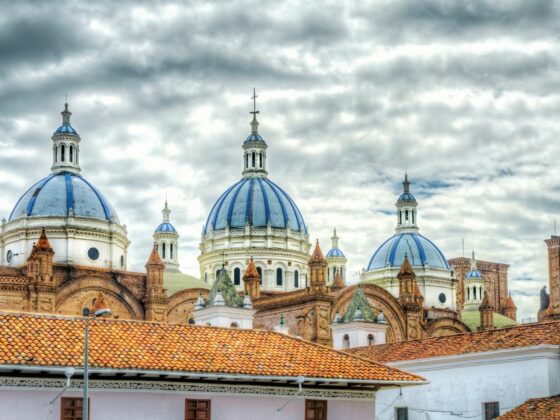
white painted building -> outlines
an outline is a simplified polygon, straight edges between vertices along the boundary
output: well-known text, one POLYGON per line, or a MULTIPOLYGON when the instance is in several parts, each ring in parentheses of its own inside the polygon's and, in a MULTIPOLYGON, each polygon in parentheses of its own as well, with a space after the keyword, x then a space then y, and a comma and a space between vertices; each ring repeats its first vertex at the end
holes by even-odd
POLYGON ((396 389, 380 391, 377 395, 376 406, 376 420, 398 419, 398 409, 407 412, 409 420, 441 420, 467 418, 489 420, 497 413, 503 414, 530 398, 551 396, 560 393, 560 322, 546 324, 534 324, 489 331, 434 338, 355 349, 355 354, 386 363, 390 366, 418 374, 430 382, 426 386, 411 389, 396 389))

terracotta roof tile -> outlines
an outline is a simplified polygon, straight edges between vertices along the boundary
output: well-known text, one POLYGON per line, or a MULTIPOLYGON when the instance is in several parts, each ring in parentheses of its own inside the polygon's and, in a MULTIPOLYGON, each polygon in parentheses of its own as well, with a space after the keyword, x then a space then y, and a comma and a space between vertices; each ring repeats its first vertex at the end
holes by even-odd
POLYGON ((560 321, 552 321, 554 322, 529 324, 506 328, 422 339, 350 349, 347 352, 372 360, 384 363, 456 355, 477 352, 483 352, 547 344, 560 345, 560 321))
POLYGON ((317 240, 315 248, 310 259, 311 262, 323 262, 326 260, 325 259, 319 244, 319 241, 317 240))
MULTIPOLYGON (((418 382, 424 380, 418 376, 296 338, 269 331, 234 329, 175 324, 99 319, 90 322, 90 364, 92 368, 209 373, 224 373, 244 375, 275 376, 362 380, 370 382, 385 381, 405 381, 418 382)), ((18 314, 0 313, 0 365, 55 366, 81 366, 84 340, 84 319, 31 314, 18 314)))
POLYGON ((556 420, 560 419, 560 394, 551 397, 530 399, 523 404, 497 418, 496 420, 556 420))

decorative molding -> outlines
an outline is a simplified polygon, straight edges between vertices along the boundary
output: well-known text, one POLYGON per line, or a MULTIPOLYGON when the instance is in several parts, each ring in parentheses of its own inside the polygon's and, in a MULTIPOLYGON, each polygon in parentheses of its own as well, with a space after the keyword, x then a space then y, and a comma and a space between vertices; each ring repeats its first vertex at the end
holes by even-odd
MULTIPOLYGON (((292 397, 297 395, 297 387, 281 387, 246 385, 201 383, 136 381, 95 380, 89 379, 89 387, 91 391, 132 392, 173 393, 185 394, 197 393, 219 395, 241 395, 263 397, 292 397)), ((0 389, 23 390, 59 390, 65 387, 66 380, 61 378, 40 378, 0 377, 0 389)), ((336 400, 373 400, 375 396, 375 391, 318 389, 304 389, 299 398, 306 398, 336 400)), ((83 380, 72 380, 68 392, 82 391, 83 380)))

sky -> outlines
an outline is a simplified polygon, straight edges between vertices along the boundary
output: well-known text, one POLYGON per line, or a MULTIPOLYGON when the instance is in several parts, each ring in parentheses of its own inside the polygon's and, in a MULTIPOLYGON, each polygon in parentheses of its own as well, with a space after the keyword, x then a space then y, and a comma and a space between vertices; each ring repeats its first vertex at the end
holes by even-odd
POLYGON ((539 288, 548 283, 546 240, 554 231, 554 221, 560 216, 559 143, 560 119, 560 4, 556 1, 457 1, 448 0, 322 2, 260 1, 193 1, 176 3, 155 1, 38 2, 0 0, 0 214, 7 216, 24 190, 51 171, 51 133, 59 126, 66 93, 72 114, 72 123, 81 135, 81 173, 109 199, 130 232, 129 268, 143 272, 167 193, 173 223, 180 232, 180 260, 183 272, 198 275, 198 246, 204 220, 219 195, 242 176, 242 142, 249 133, 252 88, 257 88, 260 132, 268 144, 268 176, 290 194, 300 209, 309 228, 311 242, 318 238, 326 253, 335 225, 348 261, 349 283, 355 282, 377 247, 395 231, 395 203, 406 167, 417 200, 420 231, 438 245, 448 259, 464 255, 474 249, 479 259, 510 264, 509 285, 518 309, 518 319, 536 318, 539 288))

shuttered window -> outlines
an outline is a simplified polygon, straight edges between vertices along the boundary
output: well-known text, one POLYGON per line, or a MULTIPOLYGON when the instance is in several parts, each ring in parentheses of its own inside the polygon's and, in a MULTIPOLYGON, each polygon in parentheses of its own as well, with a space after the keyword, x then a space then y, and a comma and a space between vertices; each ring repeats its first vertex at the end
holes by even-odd
POLYGON ((306 400, 305 411, 305 420, 327 420, 327 401, 311 400, 306 400))
POLYGON ((211 420, 211 400, 196 400, 186 399, 185 420, 211 420))

